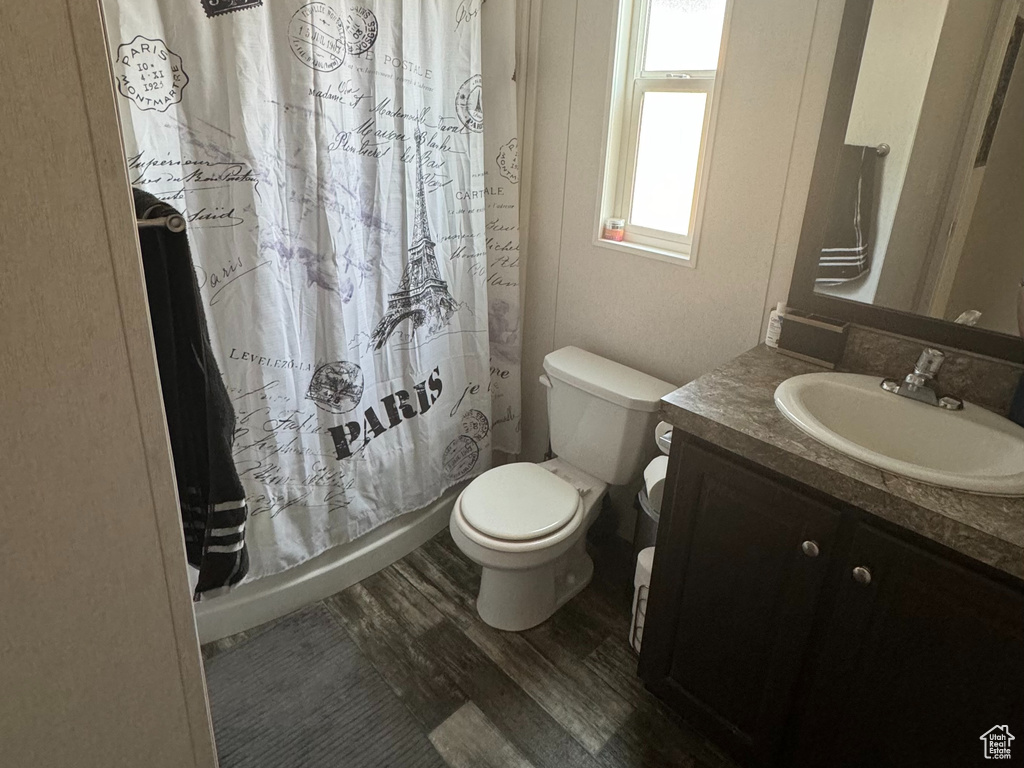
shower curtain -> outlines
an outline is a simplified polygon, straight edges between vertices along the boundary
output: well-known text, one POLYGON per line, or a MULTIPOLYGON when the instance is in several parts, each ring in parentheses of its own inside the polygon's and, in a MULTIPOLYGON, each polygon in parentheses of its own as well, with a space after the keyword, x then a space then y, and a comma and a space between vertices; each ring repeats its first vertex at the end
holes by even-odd
POLYGON ((105 0, 105 13, 131 182, 184 212, 214 349, 237 415, 234 456, 249 504, 250 579, 276 573, 433 501, 448 487, 490 467, 492 450, 519 452, 520 336, 514 0, 146 0, 105 0))

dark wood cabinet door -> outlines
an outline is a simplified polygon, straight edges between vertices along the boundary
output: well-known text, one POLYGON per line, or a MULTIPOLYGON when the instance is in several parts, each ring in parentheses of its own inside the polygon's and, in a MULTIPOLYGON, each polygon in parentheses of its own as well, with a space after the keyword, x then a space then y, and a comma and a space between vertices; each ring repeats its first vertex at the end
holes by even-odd
POLYGON ((761 765, 771 762, 777 750, 805 651, 816 607, 832 554, 840 513, 686 440, 678 432, 673 444, 664 510, 657 546, 640 667, 646 685, 743 762, 761 765))
POLYGON ((1024 706, 1024 595, 873 527, 864 524, 856 530, 835 601, 809 675, 806 695, 801 695, 803 713, 793 733, 794 751, 787 764, 836 768, 877 768, 919 766, 961 768, 993 764, 984 757, 982 735, 994 727, 1006 725, 1016 741, 1011 742, 1013 757, 998 764, 1024 765, 1024 706), (852 573, 854 567, 864 568, 859 582, 852 573))

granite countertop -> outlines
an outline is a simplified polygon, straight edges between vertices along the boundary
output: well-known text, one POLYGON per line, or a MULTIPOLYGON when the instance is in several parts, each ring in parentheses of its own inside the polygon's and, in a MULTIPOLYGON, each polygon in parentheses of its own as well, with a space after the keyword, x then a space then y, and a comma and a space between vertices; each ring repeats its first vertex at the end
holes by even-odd
POLYGON ((774 391, 780 383, 791 376, 826 370, 818 366, 787 357, 760 345, 663 398, 662 417, 674 426, 797 481, 1018 578, 1024 579, 1024 499, 986 496, 931 486, 871 467, 818 442, 787 420, 774 405, 774 391))

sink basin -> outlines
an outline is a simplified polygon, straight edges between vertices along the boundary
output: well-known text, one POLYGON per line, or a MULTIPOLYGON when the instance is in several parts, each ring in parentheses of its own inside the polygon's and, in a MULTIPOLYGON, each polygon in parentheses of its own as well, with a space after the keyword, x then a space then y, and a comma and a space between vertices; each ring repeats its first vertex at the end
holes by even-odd
POLYGON ((830 372, 800 375, 784 381, 775 391, 775 405, 789 420, 813 438, 853 458, 886 471, 926 483, 978 493, 1005 496, 1024 496, 1024 428, 977 405, 965 403, 962 411, 951 411, 905 398, 883 390, 878 377, 830 372))

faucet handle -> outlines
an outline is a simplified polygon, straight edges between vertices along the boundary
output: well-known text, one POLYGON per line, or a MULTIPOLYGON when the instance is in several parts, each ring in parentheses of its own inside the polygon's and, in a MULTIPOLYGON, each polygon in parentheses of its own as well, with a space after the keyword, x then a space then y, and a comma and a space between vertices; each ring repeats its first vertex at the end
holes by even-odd
POLYGON ((915 374, 931 379, 937 375, 943 364, 945 359, 945 355, 942 351, 932 348, 926 348, 921 354, 915 366, 915 374))

